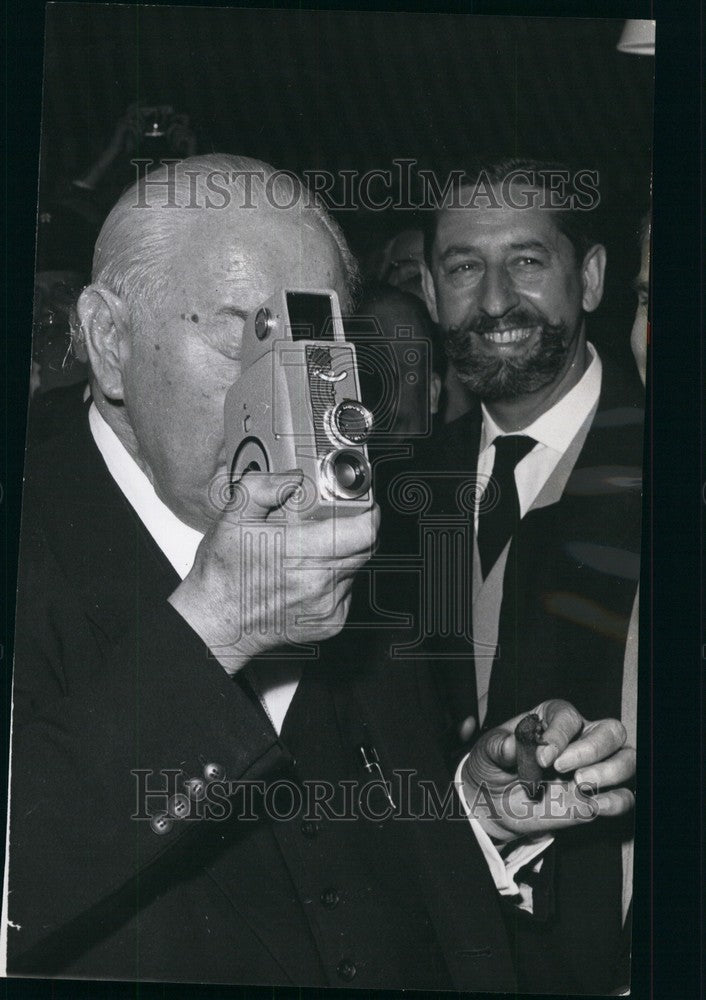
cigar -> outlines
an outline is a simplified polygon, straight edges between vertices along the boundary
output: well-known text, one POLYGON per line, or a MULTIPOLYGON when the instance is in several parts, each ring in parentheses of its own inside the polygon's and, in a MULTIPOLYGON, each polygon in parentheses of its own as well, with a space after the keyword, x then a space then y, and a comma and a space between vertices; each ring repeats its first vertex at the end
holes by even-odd
POLYGON ((520 782, 525 786, 529 796, 533 799, 539 798, 543 791, 544 770, 537 761, 536 754, 537 747, 545 744, 542 738, 546 728, 537 714, 532 713, 520 720, 515 729, 515 733, 517 752, 517 771, 520 782))

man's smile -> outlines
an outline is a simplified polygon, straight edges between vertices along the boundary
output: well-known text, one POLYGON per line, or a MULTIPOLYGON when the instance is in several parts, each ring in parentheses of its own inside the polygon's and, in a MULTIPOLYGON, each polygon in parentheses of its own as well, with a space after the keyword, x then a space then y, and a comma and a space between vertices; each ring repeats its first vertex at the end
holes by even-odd
POLYGON ((501 330, 486 332, 481 335, 483 340, 495 344, 511 344, 523 342, 529 339, 532 334, 537 334, 541 331, 541 327, 536 326, 530 327, 517 327, 501 330))
POLYGON ((487 357, 502 358, 523 357, 537 345, 542 336, 542 325, 530 325, 506 327, 501 329, 485 330, 470 330, 470 334, 476 352, 487 357))

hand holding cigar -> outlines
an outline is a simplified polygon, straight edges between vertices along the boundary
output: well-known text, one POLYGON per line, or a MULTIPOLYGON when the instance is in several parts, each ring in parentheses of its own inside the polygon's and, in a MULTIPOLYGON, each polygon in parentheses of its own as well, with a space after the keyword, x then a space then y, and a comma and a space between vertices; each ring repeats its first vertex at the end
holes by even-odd
POLYGON ((464 798, 471 817, 478 820, 488 834, 498 842, 506 842, 520 836, 532 836, 551 832, 591 821, 598 816, 618 816, 632 809, 635 797, 627 786, 635 772, 635 750, 627 745, 625 727, 616 719, 588 721, 568 702, 554 698, 540 704, 530 713, 515 717, 481 735, 464 761, 461 774, 464 798), (537 804, 527 809, 528 798, 537 804), (551 784, 552 794, 544 794, 551 784), (590 793, 584 792, 584 786, 590 786, 590 793))
POLYGON ((542 738, 546 728, 538 714, 531 713, 520 720, 515 728, 515 734, 517 753, 517 770, 519 781, 526 786, 528 794, 532 799, 538 799, 542 796, 545 771, 537 760, 537 747, 547 744, 542 738))

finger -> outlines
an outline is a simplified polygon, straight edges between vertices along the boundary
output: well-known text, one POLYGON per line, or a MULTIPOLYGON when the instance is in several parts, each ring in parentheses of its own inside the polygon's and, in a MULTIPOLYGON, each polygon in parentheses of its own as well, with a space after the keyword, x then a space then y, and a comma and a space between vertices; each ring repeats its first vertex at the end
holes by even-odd
POLYGON ((608 817, 626 814, 634 808, 635 802, 635 798, 632 792, 626 788, 619 788, 593 796, 593 801, 596 805, 600 816, 608 817))
POLYGON ((303 473, 300 469, 280 474, 250 472, 233 483, 231 497, 226 506, 224 514, 235 515, 238 521, 247 520, 264 520, 269 513, 282 505, 302 483, 303 473))
POLYGON ((361 557, 368 558, 374 546, 380 522, 380 514, 379 507, 375 506, 360 514, 330 518, 316 522, 310 522, 313 548, 312 553, 333 556, 337 559, 357 558, 361 557))
POLYGON ((614 754, 623 747, 626 739, 626 730, 620 721, 615 719, 608 719, 592 723, 586 727, 581 737, 569 745, 566 750, 557 757, 554 762, 555 769, 561 773, 572 771, 583 766, 595 764, 606 759, 614 754))
POLYGON ((498 728, 484 735, 471 750, 464 763, 464 776, 466 784, 470 787, 478 787, 487 781, 495 787, 498 782, 505 784, 511 783, 516 777, 513 773, 515 754, 515 741, 513 736, 502 729, 498 728))
POLYGON ((313 571, 329 571, 334 579, 344 580, 356 575, 367 558, 367 553, 363 552, 351 556, 341 557, 335 552, 325 552, 312 554, 307 553, 286 559, 288 572, 295 572, 299 569, 313 571))
POLYGON ((357 544, 362 548, 370 549, 374 543, 380 527, 381 513, 378 505, 374 504, 366 510, 351 516, 338 517, 334 522, 338 536, 339 532, 342 537, 350 537, 353 545, 357 544))
POLYGON ((594 797, 587 790, 573 782, 566 783, 558 781, 545 783, 543 795, 538 798, 529 796, 525 785, 519 782, 510 786, 503 801, 505 810, 517 821, 522 824, 525 833, 550 833, 555 830, 590 822, 598 816, 598 807, 594 801, 594 797))
POLYGON ((485 753, 493 764, 506 772, 511 773, 516 761, 516 743, 514 735, 499 727, 489 733, 484 742, 485 753))
POLYGON ((557 699, 543 703, 535 710, 547 725, 543 738, 544 745, 537 750, 537 759, 542 767, 548 767, 557 760, 572 740, 582 731, 584 720, 578 711, 568 702, 557 699))
POLYGON ((574 779, 577 783, 594 786, 597 790, 625 784, 634 777, 636 764, 636 751, 630 747, 625 747, 601 763, 583 767, 576 771, 574 779))

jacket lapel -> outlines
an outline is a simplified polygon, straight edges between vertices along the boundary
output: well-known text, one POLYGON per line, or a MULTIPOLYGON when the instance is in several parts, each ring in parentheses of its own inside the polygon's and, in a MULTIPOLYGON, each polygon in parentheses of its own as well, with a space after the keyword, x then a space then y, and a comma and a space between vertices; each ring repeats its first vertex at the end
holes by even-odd
POLYGON ((45 539, 64 572, 81 597, 86 615, 109 642, 123 633, 138 601, 165 601, 179 583, 178 576, 110 475, 91 435, 85 406, 68 423, 61 446, 54 439, 43 450, 39 462, 33 461, 38 486, 51 501, 42 503, 45 539), (73 458, 67 467, 60 459, 67 454, 73 458))

